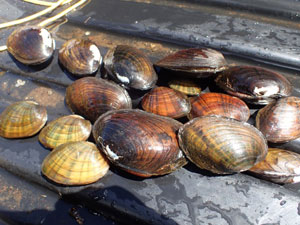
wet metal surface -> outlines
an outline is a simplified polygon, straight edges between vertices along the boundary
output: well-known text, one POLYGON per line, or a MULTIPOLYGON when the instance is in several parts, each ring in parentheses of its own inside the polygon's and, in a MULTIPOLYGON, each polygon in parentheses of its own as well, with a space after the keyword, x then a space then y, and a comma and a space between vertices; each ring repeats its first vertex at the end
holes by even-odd
MULTIPOLYGON (((226 176, 214 176, 196 168, 190 164, 180 170, 166 176, 144 179, 131 176, 113 167, 103 179, 93 184, 84 186, 66 187, 51 183, 42 176, 40 170, 42 161, 49 152, 39 144, 37 136, 29 138, 11 140, 0 138, 0 166, 10 172, 63 195, 68 200, 81 203, 93 211, 94 215, 104 215, 125 224, 227 224, 233 225, 248 224, 300 224, 300 196, 298 192, 300 185, 292 185, 282 186, 259 180, 246 174, 237 174, 226 176)), ((293 95, 300 96, 300 81, 297 70, 288 69, 271 65, 270 62, 298 67, 295 63, 300 58, 297 50, 299 43, 293 38, 299 39, 300 31, 280 27, 273 24, 269 26, 243 18, 199 12, 189 8, 166 5, 158 7, 150 1, 106 1, 98 0, 92 2, 80 11, 68 16, 73 23, 64 24, 52 30, 58 49, 65 40, 76 37, 84 37, 92 40, 99 46, 103 57, 108 49, 118 44, 131 44, 143 50, 154 61, 186 45, 193 46, 205 45, 226 51, 225 57, 232 64, 247 64, 263 66, 283 73, 294 85, 293 95), (258 57, 269 63, 258 62, 249 58, 258 57), (265 28, 282 32, 273 34, 265 28), (95 13, 99 7, 102 13, 95 13), (245 55, 244 59, 235 55, 245 55)), ((0 113, 11 103, 26 99, 34 100, 47 107, 49 121, 70 113, 64 102, 65 88, 75 80, 65 72, 57 63, 57 50, 50 64, 43 67, 27 67, 17 62, 6 52, 0 53, 0 113)), ((11 190, 5 184, 0 191, 0 205, 8 215, 20 215, 27 212, 21 204, 27 188, 20 194, 15 186, 11 190)), ((51 212, 60 205, 60 201, 54 197, 51 203, 41 201, 35 205, 40 192, 36 191, 30 203, 33 209, 46 207, 51 212)), ((73 222, 82 218, 80 206, 78 212, 70 207, 66 211, 73 222)), ((0 0, 9 7, 14 1, 0 0)), ((21 7, 18 16, 27 10, 21 7)), ((176 1, 183 5, 185 1, 176 1)), ((33 188, 39 190, 38 185, 33 188)), ((0 180, 2 174, 0 169, 0 180)))

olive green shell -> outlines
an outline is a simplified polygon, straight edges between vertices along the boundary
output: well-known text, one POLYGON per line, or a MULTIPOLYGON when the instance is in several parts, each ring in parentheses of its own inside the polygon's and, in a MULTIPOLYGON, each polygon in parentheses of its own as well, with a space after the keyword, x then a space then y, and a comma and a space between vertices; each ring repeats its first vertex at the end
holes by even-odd
POLYGON ((38 103, 31 101, 21 101, 10 105, 1 113, 0 118, 0 136, 7 138, 20 138, 29 137, 34 135, 40 131, 47 121, 47 112, 45 107, 38 105, 38 103))
POLYGON ((195 81, 186 79, 176 79, 169 81, 168 86, 173 89, 181 92, 184 94, 192 96, 196 96, 200 94, 201 93, 201 89, 200 87, 195 81))
POLYGON ((90 135, 92 127, 90 121, 86 120, 82 117, 77 115, 67 115, 69 116, 64 116, 52 121, 44 127, 41 131, 39 135, 39 140, 42 145, 47 148, 54 148, 61 144, 69 142, 78 141, 83 141, 87 140, 90 135))
POLYGON ((109 165, 106 160, 101 154, 94 143, 88 142, 80 141, 78 142, 71 142, 60 145, 54 149, 47 155, 42 164, 41 169, 43 174, 49 179, 57 183, 65 185, 82 185, 89 184, 95 182, 105 175, 109 169, 109 165))
POLYGON ((178 133, 180 146, 190 160, 199 167, 218 174, 228 174, 247 170, 265 158, 267 151, 267 143, 263 135, 254 127, 244 122, 222 117, 212 116, 203 116, 192 120, 180 128, 178 133))

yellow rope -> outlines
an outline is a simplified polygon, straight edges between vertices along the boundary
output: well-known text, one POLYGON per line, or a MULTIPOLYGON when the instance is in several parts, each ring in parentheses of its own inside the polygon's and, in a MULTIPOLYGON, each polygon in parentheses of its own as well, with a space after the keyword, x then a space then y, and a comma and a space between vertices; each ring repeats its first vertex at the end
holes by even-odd
MULTIPOLYGON (((59 6, 68 2, 70 2, 73 0, 58 0, 58 1, 54 3, 53 2, 51 6, 39 12, 27 17, 9 22, 0 24, 0 29, 3 28, 16 25, 19 24, 32 20, 47 13, 52 11, 59 6)), ((37 25, 43 27, 64 16, 71 11, 84 4, 87 0, 81 0, 79 1, 56 15, 47 19, 46 19, 37 25)), ((7 50, 7 46, 5 45, 1 46, 0 47, 0 52, 7 50)), ((34 3, 36 1, 40 1, 38 0, 23 0, 26 1, 30 1, 34 3)))
MULTIPOLYGON (((24 0, 24 2, 26 2, 38 5, 45 6, 51 6, 56 3, 54 2, 49 2, 41 0, 24 0)), ((74 0, 66 0, 62 5, 69 3, 74 0)))
POLYGON ((0 47, 0 52, 7 50, 7 46, 5 45, 1 46, 0 47))
POLYGON ((37 13, 30 15, 30 16, 19 19, 12 21, 0 24, 0 29, 16 25, 27 22, 31 20, 35 19, 48 13, 52 11, 58 7, 66 1, 69 1, 67 0, 59 0, 56 2, 51 6, 37 13))
POLYGON ((79 1, 66 9, 56 15, 45 20, 39 23, 38 26, 44 27, 45 26, 50 23, 51 23, 56 20, 64 16, 71 11, 76 9, 78 7, 84 4, 87 0, 81 0, 79 1))

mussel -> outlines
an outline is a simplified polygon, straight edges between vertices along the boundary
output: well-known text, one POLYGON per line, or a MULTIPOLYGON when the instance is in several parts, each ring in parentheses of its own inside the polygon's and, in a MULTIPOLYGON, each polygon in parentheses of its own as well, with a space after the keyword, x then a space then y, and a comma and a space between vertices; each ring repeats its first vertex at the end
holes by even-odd
POLYGON ((264 159, 267 153, 267 143, 261 132, 251 125, 247 123, 228 118, 216 116, 201 116, 190 121, 180 128, 178 134, 180 147, 189 159, 201 169, 205 169, 218 174, 228 174, 248 170, 256 164, 264 159))
POLYGON ((7 40, 7 50, 13 57, 19 61, 24 64, 30 65, 34 65, 41 64, 49 60, 52 56, 55 49, 55 42, 51 35, 45 28, 33 26, 26 26, 19 28, 10 34, 7 40))
POLYGON ((77 142, 71 142, 60 145, 51 151, 46 157, 43 161, 41 168, 43 174, 49 179, 59 184, 68 185, 83 185, 92 183, 97 181, 106 174, 109 169, 109 165, 106 159, 102 156, 100 152, 94 143, 88 142, 81 141, 77 142))
POLYGON ((98 148, 102 150, 109 160, 115 165, 132 174, 144 177, 149 177, 155 175, 162 175, 173 172, 187 163, 185 158, 178 145, 176 133, 182 124, 176 120, 139 110, 114 110, 106 113, 99 117, 93 127, 92 132, 98 148))
POLYGON ((66 103, 73 113, 78 114, 89 120, 93 122, 102 114, 110 110, 117 109, 123 109, 132 108, 132 104, 131 99, 126 90, 118 85, 112 82, 103 79, 92 77, 85 77, 79 79, 74 82, 67 88, 66 93, 66 103))
POLYGON ((138 49, 127 45, 119 45, 114 48, 110 49, 107 53, 104 58, 104 66, 110 77, 116 82, 121 84, 127 88, 131 88, 139 90, 147 90, 153 88, 158 78, 155 72, 152 64, 148 57, 144 53, 138 49))
POLYGON ((290 183, 296 183, 300 181, 300 154, 280 149, 274 148, 269 148, 268 153, 265 159, 257 164, 248 171, 255 175, 266 180, 268 180, 277 183, 281 184, 290 183))
POLYGON ((187 97, 183 94, 182 93, 167 87, 156 87, 146 94, 143 98, 141 102, 141 106, 145 111, 168 117, 175 118, 179 118, 187 115, 189 112, 191 108, 190 103, 187 97))
POLYGON ((275 102, 269 104, 263 108, 259 110, 256 119, 256 126, 265 136, 267 140, 274 143, 278 143, 287 142, 296 139, 300 137, 300 98, 292 96, 288 97, 282 98, 275 102))
POLYGON ((184 94, 192 96, 196 96, 200 94, 201 93, 201 89, 197 83, 192 80, 186 79, 174 79, 168 82, 169 87, 173 89, 181 92, 184 94))
POLYGON ((92 127, 90 121, 86 120, 82 117, 78 115, 67 115, 69 116, 64 116, 54 120, 47 124, 41 131, 39 135, 39 141, 44 147, 52 149, 62 144, 69 142, 78 141, 86 141, 90 135, 92 127))
POLYGON ((40 131, 47 121, 47 113, 46 108, 33 101, 21 101, 12 104, 3 111, 0 116, 0 136, 7 138, 20 138, 29 137, 34 135, 40 131))
POLYGON ((173 71, 182 72, 187 75, 194 77, 200 78, 210 76, 227 68, 227 63, 222 53, 213 49, 207 48, 192 48, 190 49, 186 49, 180 50, 174 53, 169 55, 155 63, 154 65, 159 67, 173 71))
POLYGON ((196 117, 210 115, 218 115, 246 122, 250 116, 250 111, 247 105, 243 101, 238 98, 228 95, 220 93, 215 93, 212 92, 208 93, 204 93, 197 97, 191 98, 191 110, 187 118, 192 119, 196 117))
POLYGON ((59 51, 58 57, 61 64, 71 73, 76 76, 80 77, 87 76, 93 74, 97 71, 99 67, 102 62, 102 57, 99 49, 96 44, 89 40, 81 39, 72 39, 65 42, 62 46, 59 51))
POLYGON ((254 104, 265 105, 281 97, 288 96, 290 95, 292 90, 292 86, 290 82, 282 75, 278 73, 259 67, 251 66, 234 66, 222 72, 215 80, 217 85, 221 88, 226 92, 230 94, 240 98, 250 103, 254 104))

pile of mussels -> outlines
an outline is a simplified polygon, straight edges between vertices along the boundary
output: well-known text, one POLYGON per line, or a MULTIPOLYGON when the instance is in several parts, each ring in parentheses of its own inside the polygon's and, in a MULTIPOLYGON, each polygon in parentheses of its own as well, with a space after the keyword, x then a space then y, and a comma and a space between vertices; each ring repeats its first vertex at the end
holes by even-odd
MULTIPOLYGON (((49 180, 66 185, 81 185, 95 182, 107 173, 110 164, 138 176, 147 177, 168 174, 184 166, 188 159, 200 168, 218 174, 228 174, 246 171, 250 171, 260 177, 279 183, 297 182, 300 174, 300 155, 286 150, 268 148, 268 143, 284 143, 300 137, 300 99, 291 95, 292 87, 289 81, 280 74, 263 68, 250 66, 228 66, 221 52, 206 48, 184 49, 165 57, 153 65, 143 52, 131 46, 121 45, 109 50, 103 59, 97 46, 89 40, 72 39, 64 43, 59 52, 59 63, 70 73, 79 78, 67 87, 65 100, 68 107, 74 114, 61 117, 47 124, 47 110, 33 101, 16 102, 5 109, 0 116, 0 136, 7 138, 19 138, 28 137, 39 133, 39 141, 45 148, 53 149, 43 162, 41 171, 49 180), (219 92, 201 93, 201 82, 212 81, 219 92), (250 109, 254 105, 262 105, 257 113, 255 126, 249 124, 250 109), (106 73, 106 79, 93 77, 103 63, 106 73), (140 103, 133 109, 132 96, 140 96, 140 103), (166 74, 158 78, 153 66, 166 74), (92 133, 96 145, 86 141, 92 133)), ((50 33, 42 28, 30 26, 15 30, 7 39, 8 52, 17 60, 28 65, 34 65, 45 62, 51 58, 55 49, 55 45, 50 33)))

